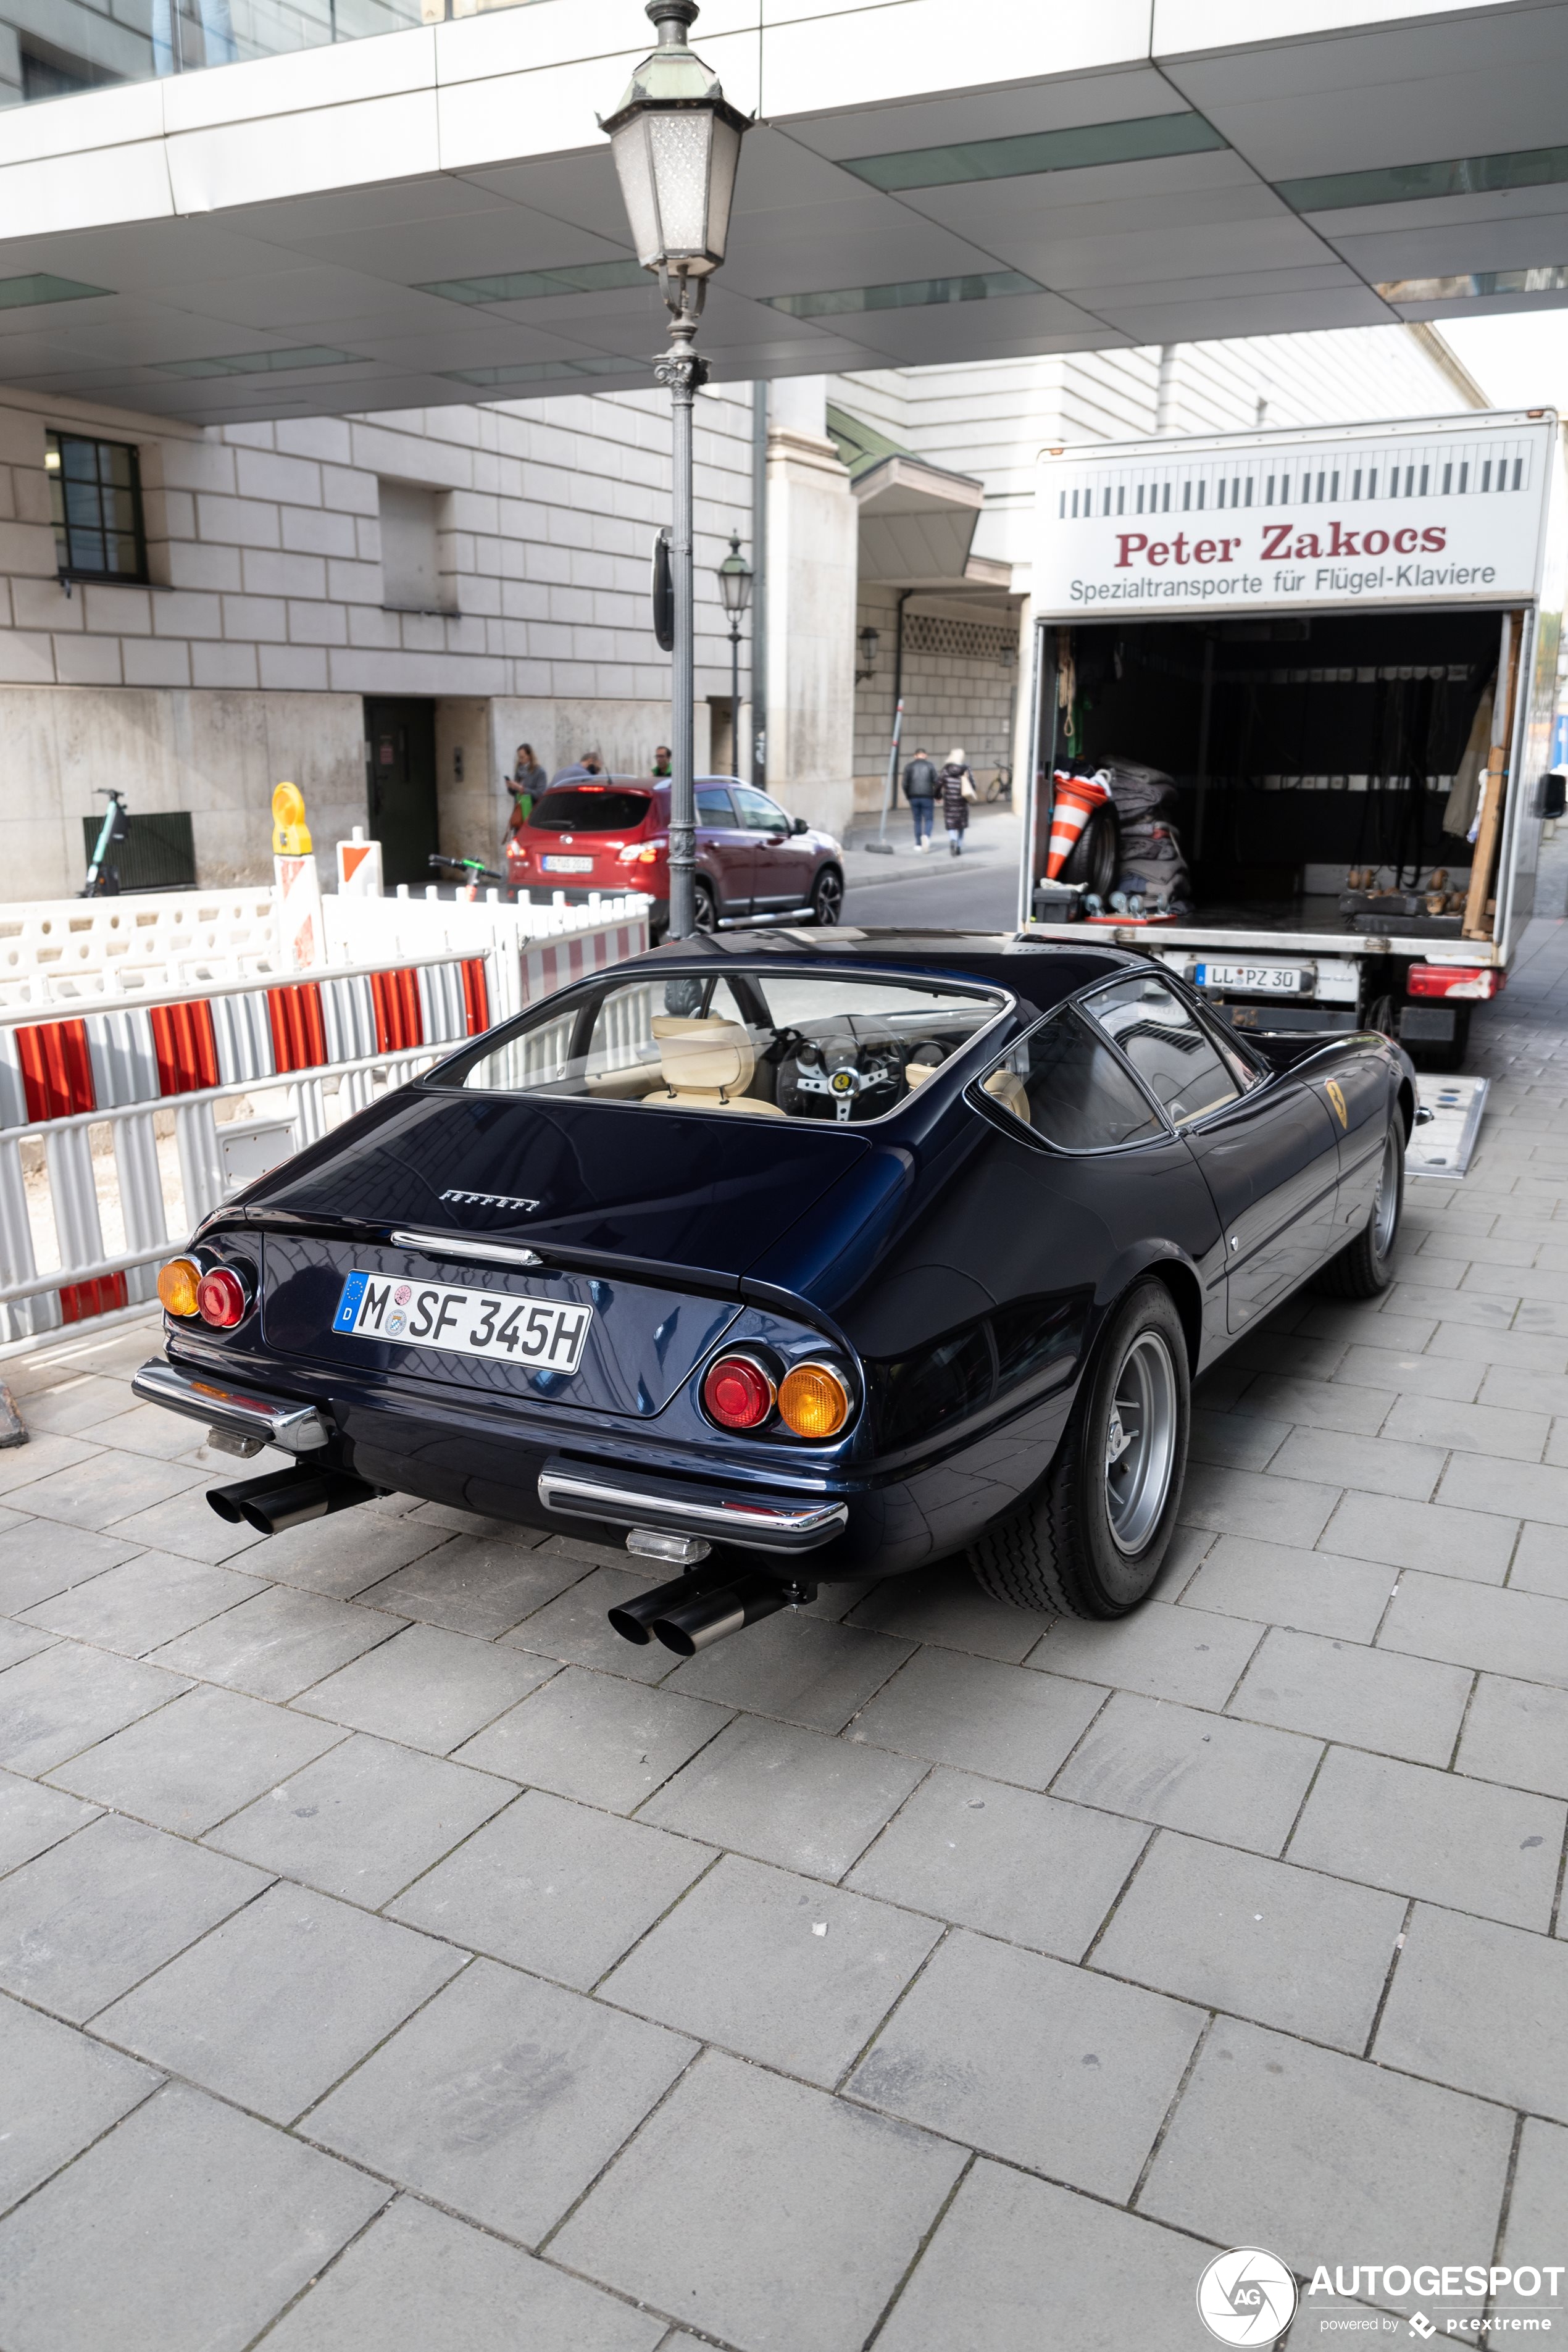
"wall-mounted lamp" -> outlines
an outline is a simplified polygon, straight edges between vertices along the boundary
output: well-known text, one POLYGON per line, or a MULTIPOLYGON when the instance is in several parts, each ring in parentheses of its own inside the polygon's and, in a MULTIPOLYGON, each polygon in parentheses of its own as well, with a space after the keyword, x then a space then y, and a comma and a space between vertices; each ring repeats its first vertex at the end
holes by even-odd
POLYGON ((855 674, 856 683, 864 682, 875 674, 876 657, 879 641, 879 632, 868 624, 858 632, 857 641, 859 651, 860 664, 855 674))

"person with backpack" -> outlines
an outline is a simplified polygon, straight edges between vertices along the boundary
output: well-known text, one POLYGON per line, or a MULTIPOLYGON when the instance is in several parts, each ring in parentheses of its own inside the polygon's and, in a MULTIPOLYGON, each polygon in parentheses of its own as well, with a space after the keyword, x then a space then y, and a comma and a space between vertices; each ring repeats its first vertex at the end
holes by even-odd
POLYGON ((968 824, 968 805, 979 797, 963 749, 953 748, 942 770, 938 781, 951 856, 957 856, 962 854, 963 835, 968 824))
POLYGON ((938 770, 926 751, 919 748, 904 771, 902 787, 911 810, 916 851, 929 850, 933 821, 934 803, 939 789, 938 770))

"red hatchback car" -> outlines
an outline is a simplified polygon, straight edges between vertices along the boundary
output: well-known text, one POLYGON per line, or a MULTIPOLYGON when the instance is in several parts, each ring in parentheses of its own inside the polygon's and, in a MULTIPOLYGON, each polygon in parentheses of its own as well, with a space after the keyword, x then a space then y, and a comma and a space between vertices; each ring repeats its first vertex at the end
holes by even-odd
MULTIPOLYGON (((840 919, 845 887, 840 844, 790 815, 766 794, 731 777, 696 779, 696 924, 703 931, 738 919, 767 915, 834 926, 840 919)), ((654 780, 614 776, 552 784, 535 803, 529 821, 507 845, 507 883, 531 895, 644 892, 655 899, 650 929, 658 938, 668 925, 669 785, 654 780)))

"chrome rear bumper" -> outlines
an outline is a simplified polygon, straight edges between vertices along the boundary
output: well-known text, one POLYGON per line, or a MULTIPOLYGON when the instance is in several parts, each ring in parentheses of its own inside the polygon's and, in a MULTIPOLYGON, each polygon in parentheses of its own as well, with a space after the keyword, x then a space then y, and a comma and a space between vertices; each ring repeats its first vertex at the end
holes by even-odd
POLYGON ((313 1406, 232 1387, 182 1372, 163 1360, 153 1360, 139 1369, 131 1384, 139 1400, 163 1407, 230 1435, 301 1454, 325 1444, 331 1433, 313 1406))
POLYGON ((556 1459, 547 1462, 538 1477, 539 1498, 543 1508, 564 1516, 695 1535, 750 1549, 773 1553, 806 1551, 830 1541, 847 1524, 847 1507, 843 1502, 754 1500, 743 1495, 723 1496, 677 1479, 646 1478, 629 1473, 599 1474, 575 1464, 556 1459))

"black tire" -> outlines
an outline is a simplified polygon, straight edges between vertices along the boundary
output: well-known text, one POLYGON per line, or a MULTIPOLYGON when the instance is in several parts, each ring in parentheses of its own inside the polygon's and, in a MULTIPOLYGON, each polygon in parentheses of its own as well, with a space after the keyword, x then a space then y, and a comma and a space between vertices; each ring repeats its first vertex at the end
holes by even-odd
POLYGON ((1394 1280, 1393 1260, 1402 1215, 1405 1141, 1403 1118, 1396 1112, 1391 1120, 1385 1140, 1384 1163, 1368 1223, 1360 1234, 1319 1271, 1311 1286, 1321 1295, 1346 1299, 1368 1299, 1383 1294, 1394 1280))
POLYGON ((694 929, 700 933, 712 933, 717 930, 719 919, 717 901, 711 885, 700 875, 694 882, 694 929))
POLYGON ((1121 861, 1119 822, 1115 809, 1108 804, 1097 810, 1088 821, 1065 862, 1061 877, 1064 882, 1085 885, 1087 890, 1107 899, 1119 885, 1121 861))
POLYGON ((1168 1289, 1157 1280, 1139 1283, 1111 1315, 1049 1470, 1024 1506, 984 1531, 968 1553, 972 1571, 989 1595, 1022 1608, 1082 1618, 1112 1619, 1126 1615, 1148 1596, 1159 1573, 1174 1528, 1186 1465, 1190 1425, 1190 1373, 1185 1334, 1168 1289), (1113 1407, 1123 1455, 1138 1448, 1148 1457, 1142 1472, 1136 1456, 1119 1500, 1116 1482, 1128 1475, 1110 1468, 1113 1407), (1142 1411, 1143 1426, 1128 1433, 1119 1415, 1142 1411), (1163 1386, 1164 1399, 1150 1411, 1150 1398, 1163 1386))
POLYGON ((811 918, 814 923, 821 927, 837 927, 841 920, 845 892, 843 877, 837 868, 826 866, 819 871, 813 885, 810 898, 811 918))

